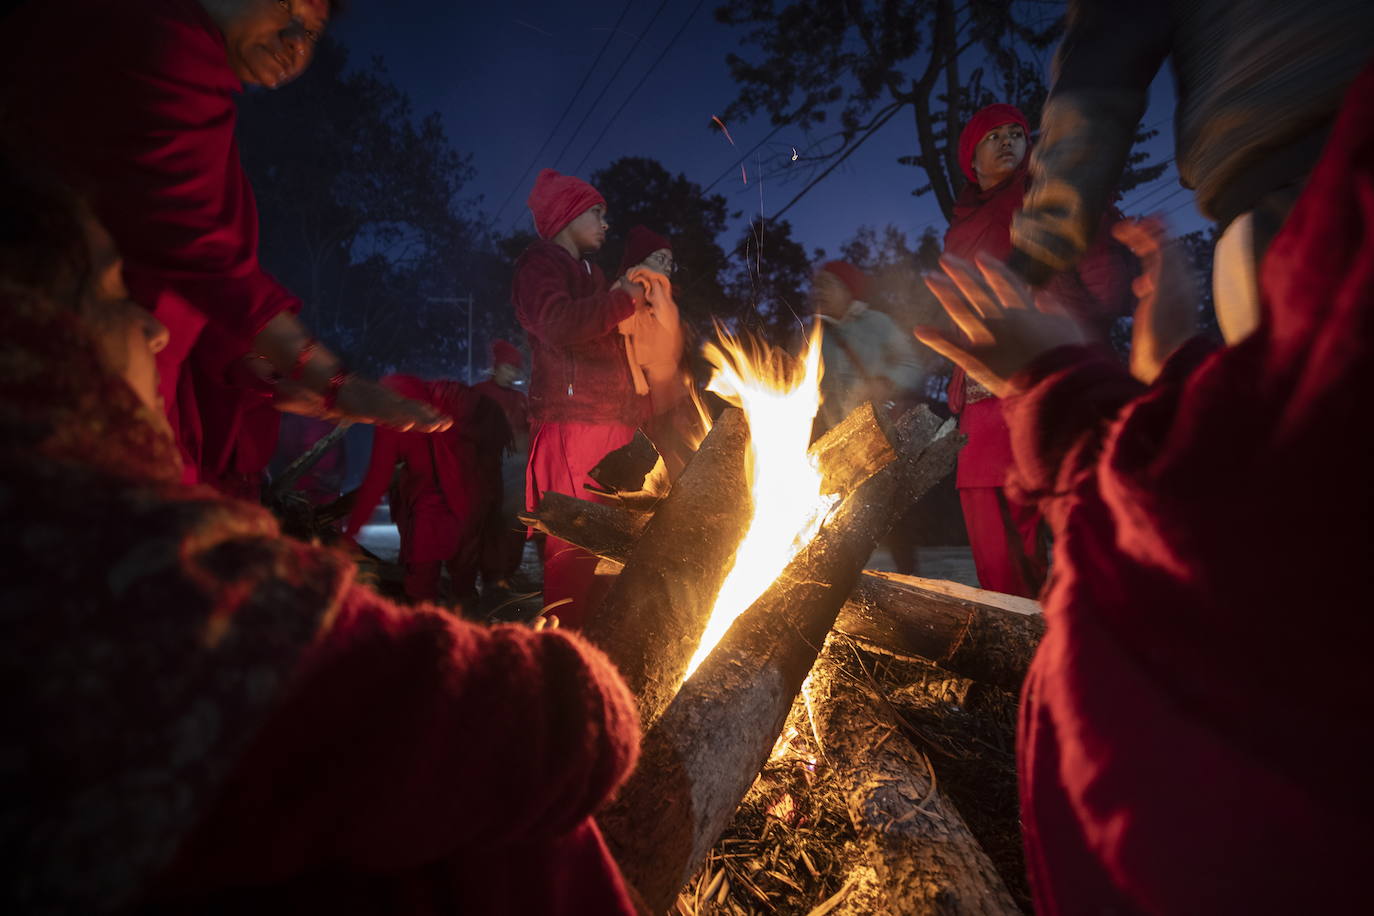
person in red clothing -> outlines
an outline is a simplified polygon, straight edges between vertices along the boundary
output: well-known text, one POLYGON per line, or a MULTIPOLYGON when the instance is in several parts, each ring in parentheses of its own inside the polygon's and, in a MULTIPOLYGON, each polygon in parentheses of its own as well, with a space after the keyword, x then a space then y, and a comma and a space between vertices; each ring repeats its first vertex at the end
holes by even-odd
POLYGON ((442 570, 447 568, 455 599, 465 612, 474 614, 483 522, 501 495, 492 482, 500 476, 500 453, 510 436, 499 406, 463 383, 443 380, 429 382, 411 375, 395 374, 384 377, 382 383, 404 397, 432 405, 454 419, 454 425, 443 432, 430 433, 376 429, 368 471, 361 485, 344 532, 354 538, 372 514, 400 465, 399 479, 391 509, 400 534, 405 593, 413 600, 438 600, 442 570))
MULTIPOLYGON (((526 506, 535 509, 544 493, 554 492, 585 499, 589 472, 607 453, 629 442, 645 417, 646 397, 636 394, 625 343, 617 327, 644 303, 644 289, 622 276, 609 289, 600 268, 585 258, 601 248, 607 228, 605 200, 597 190, 582 180, 546 168, 540 172, 527 201, 540 239, 529 246, 517 260, 512 295, 516 316, 526 332, 532 356, 529 410, 534 427, 527 475, 526 506)), ((556 538, 547 538, 544 561, 544 600, 566 626, 582 627, 600 599, 594 555, 556 538)))
POLYGON ((1038 497, 1056 536, 1056 569, 1043 603, 1047 626, 1024 687, 1017 749, 1027 861, 1038 913, 1351 913, 1368 906, 1366 870, 1374 805, 1364 750, 1374 739, 1374 695, 1367 686, 1368 648, 1374 641, 1374 619, 1365 609, 1374 577, 1374 439, 1364 434, 1374 362, 1374 64, 1353 83, 1322 155, 1260 266, 1260 326, 1237 344, 1220 349, 1184 332, 1196 301, 1170 293, 1160 226, 1128 224, 1117 231, 1146 262, 1135 323, 1137 349, 1151 358, 1130 373, 1059 316, 1041 313, 1010 269, 988 265, 989 287, 955 264, 968 298, 947 281, 932 283, 965 339, 923 330, 919 336, 1004 396, 1020 486, 1038 497), (1316 628, 1294 628, 1295 615, 1316 628))
POLYGON ((484 589, 507 590, 521 563, 527 532, 517 518, 524 506, 526 468, 528 464, 530 438, 528 401, 524 393, 514 386, 523 371, 524 357, 517 347, 502 339, 492 343, 492 373, 490 378, 474 386, 475 390, 501 407, 510 431, 509 442, 501 451, 499 480, 488 483, 501 494, 488 512, 481 537, 481 570, 484 589))
POLYGON ((219 483, 224 475, 253 478, 272 456, 276 436, 275 423, 242 423, 252 405, 274 402, 310 413, 431 429, 447 425, 430 407, 405 401, 373 382, 354 376, 294 318, 302 303, 260 268, 256 203, 240 162, 235 136, 235 97, 246 83, 278 88, 303 72, 334 5, 330 0, 85 0, 76 4, 30 2, 5 20, 4 130, 83 195, 124 252, 126 281, 136 300, 150 309, 169 330, 169 343, 158 355, 164 404, 185 454, 188 479, 219 483))
POLYGON ((606 914, 628 916, 636 911, 591 817, 626 776, 637 758, 637 712, 618 674, 601 653, 571 633, 470 625, 431 606, 399 608, 353 582, 353 566, 342 553, 284 538, 267 511, 181 482, 179 451, 158 405, 155 358, 167 335, 150 313, 126 299, 115 246, 65 193, 0 165, 0 412, 0 493, 7 521, 0 533, 0 662, 5 790, 0 796, 0 911, 7 913, 143 913, 606 914))
MULTIPOLYGON (((1007 430, 998 400, 957 367, 949 387, 949 404, 968 440, 958 459, 956 481, 980 585, 986 589, 1034 598, 1043 584, 1048 562, 1042 517, 1034 506, 1021 501, 1004 486, 1013 463, 1007 430)), ((1011 223, 1025 193, 1030 147, 1029 125, 1022 113, 1012 105, 994 104, 979 110, 959 135, 958 158, 968 182, 959 195, 944 246, 945 252, 968 260, 981 253, 1002 260, 1011 253, 1011 223)), ((1050 287, 1051 294, 1077 317, 1096 338, 1106 341, 1110 321, 1130 308, 1130 270, 1125 251, 1104 232, 1076 270, 1059 275, 1050 287)))

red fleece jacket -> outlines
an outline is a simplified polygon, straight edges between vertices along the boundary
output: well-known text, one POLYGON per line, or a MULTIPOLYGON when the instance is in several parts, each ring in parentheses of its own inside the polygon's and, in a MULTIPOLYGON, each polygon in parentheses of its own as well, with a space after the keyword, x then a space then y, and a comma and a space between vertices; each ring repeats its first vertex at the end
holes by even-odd
POLYGON ((608 290, 600 267, 574 258, 552 241, 536 241, 517 260, 512 296, 518 321, 526 331, 533 359, 529 398, 531 418, 537 422, 567 422, 637 426, 646 414, 646 398, 635 394, 624 341, 616 326, 634 312, 634 300, 621 289, 608 290))
POLYGON ((1353 913, 1368 905, 1367 870, 1374 799, 1364 748, 1374 745, 1374 695, 1366 681, 1374 622, 1365 605, 1374 587, 1374 437, 1366 436, 1374 354, 1374 67, 1355 83, 1321 161, 1261 267, 1264 314, 1260 330, 1237 346, 1209 354, 1199 341, 1178 352, 1148 390, 1115 363, 1080 347, 1047 353, 1021 380, 1029 391, 1005 403, 1021 484, 1037 494, 1056 535, 1055 573, 1044 602, 1047 627, 1023 694, 1019 740, 1022 813, 1030 874, 1039 913, 1353 913))

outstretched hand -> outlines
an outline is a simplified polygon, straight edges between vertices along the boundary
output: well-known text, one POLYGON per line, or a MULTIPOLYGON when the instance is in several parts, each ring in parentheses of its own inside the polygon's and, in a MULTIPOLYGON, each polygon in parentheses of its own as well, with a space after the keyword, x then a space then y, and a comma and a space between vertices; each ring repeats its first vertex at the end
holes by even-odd
POLYGON ((1038 305, 1033 291, 1002 262, 979 255, 976 265, 950 254, 939 259, 944 273, 927 273, 924 279, 960 332, 957 339, 927 325, 914 330, 918 340, 957 364, 996 396, 1003 397, 1017 393, 1010 381, 1042 354, 1061 346, 1087 343, 1087 337, 1078 322, 1058 309, 1050 299, 1042 294, 1038 305))
POLYGON ((402 431, 439 432, 450 428, 454 422, 451 418, 427 404, 404 397, 374 381, 352 375, 339 390, 335 410, 330 414, 331 418, 373 423, 402 431))
POLYGON ((1131 250, 1142 262, 1143 272, 1133 283, 1133 290, 1138 300, 1133 322, 1130 371, 1139 380, 1149 385, 1158 377, 1165 363, 1177 348, 1197 333, 1198 297, 1194 277, 1177 243, 1168 238, 1164 221, 1157 216, 1139 220, 1122 220, 1112 227, 1112 235, 1131 250))

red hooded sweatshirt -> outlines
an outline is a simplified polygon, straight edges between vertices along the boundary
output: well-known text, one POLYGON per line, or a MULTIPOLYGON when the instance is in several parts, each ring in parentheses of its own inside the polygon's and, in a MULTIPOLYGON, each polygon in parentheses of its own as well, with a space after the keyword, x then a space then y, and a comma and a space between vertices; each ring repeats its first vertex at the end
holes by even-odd
POLYGON ((1374 622, 1367 605, 1374 588, 1374 438, 1366 434, 1374 375, 1374 72, 1371 66, 1354 84, 1321 160, 1261 266, 1262 321, 1259 330, 1236 346, 1214 352, 1198 340, 1177 353, 1149 389, 1115 363, 1086 348, 1062 348, 1044 356, 1019 380, 1027 393, 1005 402, 1021 483, 1036 494, 1056 536, 1055 571, 1043 605, 1048 626, 1024 688, 1019 733, 1019 769, 1028 867, 1039 913, 1351 913, 1366 910, 1374 796, 1366 749, 1374 745, 1374 694, 1367 683, 1374 622))

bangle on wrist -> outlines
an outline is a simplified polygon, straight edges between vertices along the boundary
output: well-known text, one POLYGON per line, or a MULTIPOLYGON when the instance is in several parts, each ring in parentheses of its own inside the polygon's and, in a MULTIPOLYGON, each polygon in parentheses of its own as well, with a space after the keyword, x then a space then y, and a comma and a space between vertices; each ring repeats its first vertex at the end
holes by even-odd
POLYGON ((344 385, 352 378, 352 374, 344 367, 340 365, 336 372, 331 376, 323 393, 323 405, 326 410, 335 410, 339 394, 344 385))
POLYGON ((315 338, 308 338, 296 356, 291 369, 287 374, 287 378, 293 381, 300 381, 307 365, 319 345, 315 338))

